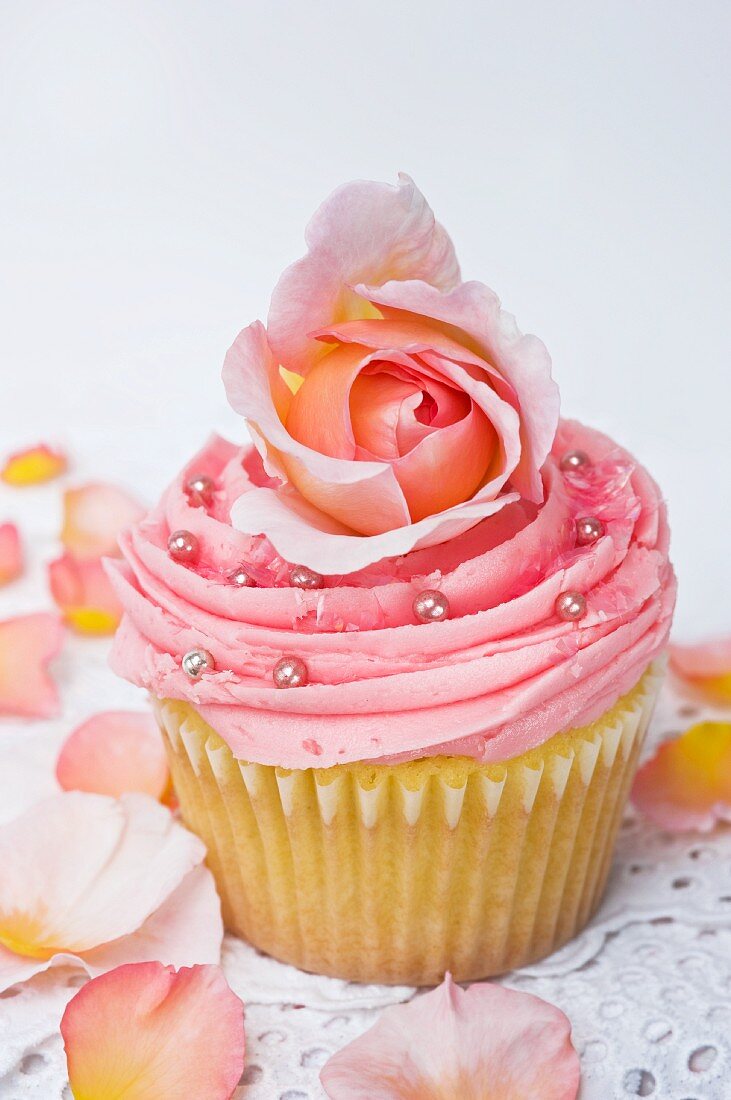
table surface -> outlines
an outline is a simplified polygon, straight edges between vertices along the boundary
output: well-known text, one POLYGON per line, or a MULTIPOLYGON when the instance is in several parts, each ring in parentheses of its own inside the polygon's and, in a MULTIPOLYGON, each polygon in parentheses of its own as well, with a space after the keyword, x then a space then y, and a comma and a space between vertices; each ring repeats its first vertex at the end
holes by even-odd
MULTIPOLYGON (((505 984, 537 994, 561 1007, 571 1020, 583 1071, 581 1100, 652 1096, 660 1100, 729 1100, 731 1083, 731 827, 700 836, 666 836, 628 811, 622 827, 615 864, 604 904, 588 928, 571 944, 541 963, 504 977, 505 984)), ((413 989, 363 986, 305 974, 263 956, 231 936, 225 942, 223 965, 229 982, 246 1004, 248 1067, 237 1100, 314 1100, 323 1096, 317 1073, 327 1057, 372 1024, 383 1006, 413 996, 413 989)), ((78 722, 99 709, 145 706, 144 693, 116 678, 107 667, 108 642, 70 637, 54 669, 63 693, 63 717, 49 721, 0 720, 0 820, 6 820, 56 788, 52 768, 61 741, 78 722)), ((85 978, 77 972, 59 969, 0 995, 0 1099, 70 1100, 58 1027, 65 1004, 85 978)), ((0 511, 11 500, 22 523, 30 558, 26 576, 0 592, 0 617, 48 605, 44 564, 57 550, 59 483, 21 492, 0 487, 0 511)), ((667 686, 651 729, 650 742, 677 733, 691 722, 714 712, 679 696, 667 686)))
MULTIPOLYGON (((718 504, 729 465, 728 292, 731 278, 728 53, 731 10, 725 0, 707 0, 701 7, 658 0, 594 5, 516 0, 510 4, 370 1, 367 19, 355 19, 350 4, 285 1, 263 5, 191 0, 127 0, 122 4, 26 2, 0 5, 0 286, 3 385, 0 397, 1 449, 56 438, 73 453, 77 481, 92 476, 126 483, 151 503, 212 428, 242 440, 242 423, 227 407, 218 374, 224 351, 240 327, 266 314, 269 293, 284 266, 302 253, 304 222, 331 188, 352 177, 393 181, 398 168, 410 171, 455 241, 465 275, 493 285, 522 327, 543 337, 553 357, 565 412, 609 432, 646 463, 668 497, 680 591, 677 628, 683 638, 728 629, 731 591, 722 581, 728 568, 731 510, 718 504)), ((727 829, 702 837, 670 838, 628 816, 604 907, 585 934, 554 958, 504 981, 545 996, 569 1013, 583 1066, 582 1100, 651 1095, 660 1100, 721 1100, 731 1094, 731 956, 731 837, 727 829)), ((411 991, 365 989, 299 974, 231 941, 226 944, 226 974, 246 1002, 249 1064, 243 1096, 271 1100, 319 1097, 318 1069, 324 1058, 375 1020, 380 1006, 411 991)), ((75 723, 101 708, 145 705, 139 691, 115 680, 105 665, 106 645, 71 638, 56 667, 65 707, 58 722, 0 722, 0 819, 53 788, 53 762, 59 744, 75 723)), ((79 976, 56 972, 0 998, 0 1098, 63 1098, 66 1078, 57 1022, 79 976)), ((0 592, 0 617, 48 605, 44 563, 55 554, 61 507, 58 485, 20 494, 0 489, 0 518, 20 522, 32 557, 28 577, 0 592)), ((692 719, 668 693, 652 729, 654 738, 679 730, 692 719)))

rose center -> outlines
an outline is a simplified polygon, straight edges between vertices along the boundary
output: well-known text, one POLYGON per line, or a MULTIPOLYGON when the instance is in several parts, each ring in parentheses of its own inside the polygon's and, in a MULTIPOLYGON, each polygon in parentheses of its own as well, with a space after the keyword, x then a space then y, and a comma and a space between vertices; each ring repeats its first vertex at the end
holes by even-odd
POLYGON ((438 411, 437 404, 435 400, 428 392, 422 391, 422 400, 414 412, 415 419, 420 423, 424 425, 430 425, 436 416, 438 411))

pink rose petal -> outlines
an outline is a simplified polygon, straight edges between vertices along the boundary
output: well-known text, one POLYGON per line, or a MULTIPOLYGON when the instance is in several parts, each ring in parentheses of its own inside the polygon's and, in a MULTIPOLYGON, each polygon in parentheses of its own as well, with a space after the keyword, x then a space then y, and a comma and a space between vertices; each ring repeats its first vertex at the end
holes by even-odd
POLYGON ((284 560, 300 562, 326 575, 349 574, 382 560, 445 542, 467 531, 482 519, 495 514, 508 504, 519 501, 518 493, 507 493, 494 500, 481 499, 478 494, 474 500, 425 519, 372 536, 356 536, 304 500, 298 494, 262 489, 256 489, 242 495, 231 508, 231 522, 235 529, 251 534, 265 533, 284 560))
POLYGON ((60 703, 58 692, 47 670, 47 664, 60 652, 64 632, 60 617, 50 613, 38 613, 0 621, 0 715, 16 715, 26 717, 50 717, 58 714, 60 703))
POLYGON ((702 694, 710 701, 724 705, 731 704, 731 635, 705 641, 695 645, 671 645, 670 650, 671 666, 674 672, 702 694))
MULTIPOLYGON (((392 341, 388 322, 368 320, 347 323, 330 330, 345 341, 313 367, 292 401, 286 420, 286 431, 296 440, 319 453, 345 459, 392 461, 395 478, 404 494, 412 522, 469 499, 485 482, 497 444, 495 425, 508 421, 503 454, 510 454, 511 428, 517 438, 517 417, 513 408, 500 401, 485 379, 476 379, 454 363, 433 353, 428 343, 429 329, 425 326, 414 336, 406 329, 392 341), (427 425, 415 419, 415 410, 427 392, 431 398, 435 420, 427 425), (393 383, 397 383, 398 404, 394 405, 393 383), (370 345, 378 350, 375 357, 368 351, 370 345), (403 451, 399 443, 408 441, 403 451)), ((389 528, 389 518, 381 508, 368 515, 358 508, 333 510, 331 486, 316 496, 291 472, 285 458, 287 472, 306 498, 362 534, 376 534, 389 528)), ((503 461, 505 482, 510 467, 503 461)), ((512 466, 519 457, 518 446, 512 466)))
POLYGON ((129 1100, 230 1100, 243 1072, 245 1048, 243 1006, 217 966, 196 966, 178 971, 155 962, 121 966, 90 982, 69 1002, 61 1023, 71 1088, 75 1098, 129 1100))
POLYGON ((93 973, 124 962, 157 959, 175 965, 218 961, 223 932, 218 901, 210 872, 201 866, 206 852, 201 842, 174 820, 167 808, 143 795, 125 795, 119 800, 81 792, 66 792, 41 802, 0 828, 0 990, 58 963, 73 964, 93 973))
POLYGON ((19 531, 15 524, 9 522, 0 525, 0 587, 21 576, 23 568, 23 555, 19 531))
POLYGON ((48 565, 51 595, 70 626, 80 634, 103 635, 114 633, 121 619, 122 609, 107 575, 102 560, 97 558, 77 560, 73 555, 66 553, 48 565))
POLYGON ((188 873, 156 911, 146 919, 136 932, 86 952, 81 960, 85 970, 93 976, 130 961, 141 962, 165 960, 177 966, 186 966, 204 962, 217 962, 220 958, 223 931, 220 904, 211 873, 205 865, 201 864, 188 873))
POLYGON ((522 334, 492 291, 478 282, 462 284, 451 244, 411 180, 403 176, 397 189, 362 182, 343 187, 324 204, 307 231, 309 254, 284 273, 273 296, 268 329, 257 323, 243 330, 226 356, 223 374, 230 405, 244 416, 268 475, 281 483, 247 490, 230 509, 233 526, 244 534, 266 537, 283 559, 301 562, 326 575, 346 574, 459 536, 518 496, 540 504, 544 490, 541 471, 557 432, 559 403, 548 354, 540 339, 522 334))
POLYGON ((671 832, 693 831, 708 832, 721 821, 731 822, 731 723, 709 721, 694 725, 681 736, 667 741, 660 745, 654 755, 638 771, 632 791, 632 800, 640 811, 661 828, 671 832))
POLYGON ((74 730, 65 742, 57 760, 56 775, 60 786, 65 790, 77 790, 109 795, 115 797, 132 792, 147 794, 156 799, 161 799, 167 790, 169 777, 166 755, 158 727, 151 714, 144 712, 120 711, 106 711, 92 716, 74 730))
MULTIPOLYGON (((325 521, 336 529, 348 529, 347 522, 355 509, 362 516, 373 516, 381 529, 388 526, 397 527, 409 522, 408 508, 390 465, 383 462, 356 462, 314 451, 291 437, 286 430, 275 407, 267 381, 273 360, 265 329, 258 321, 241 332, 225 357, 223 375, 228 397, 233 408, 245 416, 255 444, 262 455, 268 473, 297 483, 324 503, 330 501, 325 521)), ((255 493, 277 496, 277 489, 257 489, 255 493)), ((247 533, 259 534, 267 533, 264 528, 253 529, 249 526, 247 533)), ((245 493, 243 501, 254 494, 245 493)))
POLYGON ((537 997, 487 983, 474 984, 463 992, 448 975, 440 987, 405 1004, 386 1009, 373 1027, 330 1059, 319 1075, 327 1095, 333 1100, 483 1100, 575 1100, 580 1080, 579 1060, 571 1041, 571 1024, 560 1010, 537 997))
POLYGON ((405 313, 432 318, 467 337, 468 346, 476 345, 479 353, 496 368, 516 394, 519 408, 523 453, 511 481, 525 498, 540 502, 544 493, 539 472, 552 446, 559 418, 559 391, 551 376, 551 360, 545 345, 536 336, 521 334, 512 315, 502 310, 499 300, 492 290, 477 281, 464 283, 444 293, 422 282, 393 282, 375 287, 357 286, 356 291, 379 307, 387 318, 403 319, 405 313))
POLYGON ((307 254, 284 272, 273 293, 267 324, 276 358, 282 365, 302 375, 326 350, 309 336, 314 330, 351 317, 375 315, 367 302, 350 289, 359 282, 377 286, 391 279, 418 279, 447 290, 459 282, 459 268, 451 241, 434 216, 423 195, 409 177, 401 173, 397 186, 361 181, 341 185, 320 207, 306 229, 307 254))
POLYGON ((319 509, 292 489, 254 488, 244 493, 231 507, 231 524, 237 529, 251 535, 265 534, 284 560, 301 562, 324 574, 348 574, 382 559, 443 542, 464 532, 484 518, 519 499, 517 493, 505 493, 494 500, 495 486, 488 482, 472 500, 412 524, 408 522, 408 510, 392 467, 382 462, 353 462, 319 454, 291 439, 278 416, 266 382, 273 358, 265 329, 256 322, 241 332, 227 355, 223 373, 229 399, 234 409, 245 415, 256 444, 270 473, 287 479, 281 455, 286 450, 288 470, 299 461, 313 481, 318 481, 351 507, 356 496, 361 513, 375 516, 380 524, 394 522, 394 528, 375 535, 355 535, 350 528, 319 509))
POLYGON ((495 431, 480 410, 473 407, 462 419, 427 436, 408 453, 394 462, 394 470, 407 502, 413 523, 434 514, 439 514, 472 498, 479 489, 497 448, 495 431))
POLYGON ((64 493, 64 514, 61 539, 66 550, 78 560, 83 560, 118 554, 118 536, 120 532, 142 518, 145 510, 139 502, 123 489, 104 483, 90 483, 64 493))

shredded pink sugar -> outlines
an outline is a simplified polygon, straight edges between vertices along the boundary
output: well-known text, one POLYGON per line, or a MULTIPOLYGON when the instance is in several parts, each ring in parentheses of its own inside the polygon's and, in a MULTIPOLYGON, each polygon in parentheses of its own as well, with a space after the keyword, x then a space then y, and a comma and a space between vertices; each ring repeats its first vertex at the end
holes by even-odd
POLYGON ((576 547, 558 555, 555 560, 555 566, 560 569, 566 570, 577 562, 587 558, 591 556, 591 547, 576 547))
POLYGON ((357 618, 344 618, 342 614, 334 613, 328 605, 327 593, 323 592, 318 600, 316 615, 316 623, 317 629, 325 631, 351 631, 380 629, 384 624, 384 615, 376 601, 371 602, 367 606, 357 609, 357 618), (378 609, 374 610, 374 603, 378 609))
POLYGON ((636 601, 630 587, 626 585, 601 585, 592 593, 591 606, 593 611, 603 613, 607 616, 614 618, 634 609, 636 601))
POLYGON ((252 539, 250 555, 244 565, 252 574, 259 584, 265 587, 284 585, 289 583, 288 579, 291 566, 278 555, 269 540, 263 536, 252 539))
POLYGON ((631 479, 636 467, 635 463, 614 459, 608 459, 591 466, 565 472, 566 485, 577 515, 593 515, 607 523, 613 520, 635 522, 641 509, 641 502, 632 489, 631 479))
POLYGON ((581 648, 581 641, 579 633, 577 631, 564 635, 556 641, 556 649, 561 659, 572 658, 576 656, 581 648))
POLYGON ((600 502, 615 496, 625 490, 629 483, 636 466, 621 450, 617 449, 605 455, 600 461, 564 471, 564 476, 568 487, 572 494, 585 500, 595 499, 600 502))
POLYGON ((526 594, 532 590, 545 579, 545 569, 540 561, 528 562, 522 569, 512 585, 509 593, 510 597, 514 599, 526 594))

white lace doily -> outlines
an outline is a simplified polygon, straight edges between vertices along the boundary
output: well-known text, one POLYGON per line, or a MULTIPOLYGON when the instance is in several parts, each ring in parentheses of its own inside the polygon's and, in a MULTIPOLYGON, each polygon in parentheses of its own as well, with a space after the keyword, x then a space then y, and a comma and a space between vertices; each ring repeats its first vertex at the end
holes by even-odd
MULTIPOLYGON (((706 835, 674 837, 662 833, 629 813, 624 822, 606 898, 595 920, 577 939, 549 959, 506 977, 504 983, 539 995, 562 1008, 572 1021, 574 1041, 582 1060, 581 1100, 617 1100, 637 1096, 666 1100, 728 1100, 731 1095, 731 826, 706 835)), ((259 955, 239 940, 227 939, 223 963, 230 984, 246 1003, 247 1069, 235 1100, 323 1100, 317 1074, 327 1057, 372 1024, 383 1006, 413 996, 412 989, 361 986, 305 974, 259 955)), ((106 666, 106 644, 71 637, 54 671, 64 696, 64 718, 50 722, 0 721, 0 820, 6 820, 54 789, 53 766, 59 743, 80 720, 100 709, 145 705, 139 691, 116 680, 106 666)), ((0 995, 0 1099, 70 1100, 58 1023, 66 1003, 84 980, 78 973, 56 970, 0 995)), ((40 557, 22 581, 0 592, 0 618, 45 605, 45 585, 40 557)), ((652 728, 650 741, 676 733, 696 719, 715 715, 674 697, 666 689, 652 728)), ((38 518, 33 545, 47 558, 53 555, 50 532, 57 527, 58 489, 33 493, 38 518)))

